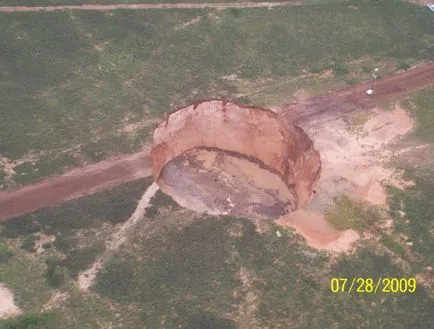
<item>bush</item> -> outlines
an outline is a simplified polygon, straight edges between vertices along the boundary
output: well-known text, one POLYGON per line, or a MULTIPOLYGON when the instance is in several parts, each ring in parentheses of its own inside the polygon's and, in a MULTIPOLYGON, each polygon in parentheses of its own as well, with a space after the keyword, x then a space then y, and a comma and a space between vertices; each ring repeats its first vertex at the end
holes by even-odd
POLYGON ((346 229, 359 227, 361 219, 360 208, 359 210, 357 206, 348 196, 344 196, 339 199, 335 200, 335 208, 330 210, 326 210, 326 218, 332 225, 338 229, 346 229))
POLYGON ((68 269, 63 266, 59 266, 60 262, 57 258, 50 258, 46 260, 47 268, 46 274, 46 278, 48 285, 54 287, 58 287, 62 285, 65 280, 68 273, 68 269))
POLYGON ((6 262, 9 258, 13 256, 13 252, 10 250, 8 246, 2 243, 0 243, 0 262, 6 262))
POLYGON ((37 252, 35 250, 35 242, 36 238, 34 235, 30 235, 25 238, 24 239, 22 243, 21 248, 31 253, 37 252))
POLYGON ((349 73, 349 68, 344 64, 335 64, 333 67, 333 72, 337 75, 345 75, 349 73))
POLYGON ((410 65, 404 62, 400 62, 399 64, 398 62, 397 69, 400 70, 406 70, 410 68, 410 65))
POLYGON ((14 319, 0 321, 0 329, 48 329, 55 328, 53 315, 50 313, 46 313, 44 314, 32 314, 24 315, 18 318, 14 319))

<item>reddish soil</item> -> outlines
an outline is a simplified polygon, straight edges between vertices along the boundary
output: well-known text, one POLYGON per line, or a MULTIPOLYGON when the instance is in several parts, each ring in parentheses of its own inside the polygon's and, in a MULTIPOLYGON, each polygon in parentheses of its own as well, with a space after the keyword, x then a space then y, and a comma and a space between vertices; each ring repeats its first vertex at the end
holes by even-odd
POLYGON ((265 109, 242 106, 228 100, 209 100, 198 102, 170 113, 158 126, 154 133, 154 146, 151 153, 154 176, 161 188, 181 204, 190 209, 196 209, 200 203, 204 211, 213 214, 226 212, 233 215, 265 215, 271 219, 277 214, 281 215, 303 206, 310 200, 314 186, 319 177, 320 167, 319 154, 314 149, 309 137, 299 128, 280 118, 276 113, 265 109), (199 150, 194 154, 184 155, 191 150, 199 150), (175 159, 183 155, 182 162, 175 159), (169 166, 171 161, 176 162, 169 166))
MULTIPOLYGON (((39 183, 12 191, 0 192, 0 221, 8 218, 31 212, 44 207, 52 206, 73 198, 91 194, 140 177, 150 176, 151 172, 151 166, 149 154, 146 150, 137 154, 128 156, 116 161, 107 161, 76 170, 62 176, 51 178, 39 183)), ((308 123, 311 127, 314 121, 321 122, 330 118, 336 118, 346 113, 359 109, 369 109, 385 101, 402 97, 413 91, 425 88, 434 84, 434 62, 375 82, 373 95, 368 96, 363 92, 370 87, 370 83, 365 83, 337 92, 311 98, 298 104, 286 107, 283 116, 292 119, 303 127, 308 123)))
POLYGON ((53 206, 64 201, 95 193, 121 184, 122 183, 150 176, 151 172, 150 159, 148 150, 143 151, 132 155, 126 156, 116 161, 104 161, 100 163, 77 169, 58 177, 54 177, 33 185, 6 192, 0 192, 0 220, 4 220, 8 218, 35 211, 41 208, 53 206))
POLYGON ((0 12, 47 12, 73 10, 111 11, 123 9, 134 10, 159 9, 202 9, 211 8, 216 9, 239 8, 280 7, 300 4, 300 1, 282 1, 280 2, 245 2, 223 3, 159 3, 137 4, 122 4, 100 5, 95 4, 79 5, 40 6, 0 6, 0 12))

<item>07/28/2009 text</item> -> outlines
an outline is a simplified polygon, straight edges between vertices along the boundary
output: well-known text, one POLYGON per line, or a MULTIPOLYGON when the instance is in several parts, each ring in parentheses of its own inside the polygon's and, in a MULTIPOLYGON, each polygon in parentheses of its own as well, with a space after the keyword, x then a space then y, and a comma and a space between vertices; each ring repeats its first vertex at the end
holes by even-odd
POLYGON ((330 281, 330 290, 334 293, 384 293, 415 293, 417 286, 416 278, 409 278, 401 277, 403 278, 380 277, 375 279, 371 277, 355 277, 351 278, 339 277, 333 277, 330 281))

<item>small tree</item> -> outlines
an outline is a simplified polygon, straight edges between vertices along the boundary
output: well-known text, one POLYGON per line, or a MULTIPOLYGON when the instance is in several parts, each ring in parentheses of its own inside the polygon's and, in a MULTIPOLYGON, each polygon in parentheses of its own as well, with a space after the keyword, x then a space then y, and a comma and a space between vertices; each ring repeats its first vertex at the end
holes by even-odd
POLYGON ((0 243, 0 261, 2 262, 6 262, 9 258, 13 256, 13 252, 10 250, 8 246, 2 243, 0 243))

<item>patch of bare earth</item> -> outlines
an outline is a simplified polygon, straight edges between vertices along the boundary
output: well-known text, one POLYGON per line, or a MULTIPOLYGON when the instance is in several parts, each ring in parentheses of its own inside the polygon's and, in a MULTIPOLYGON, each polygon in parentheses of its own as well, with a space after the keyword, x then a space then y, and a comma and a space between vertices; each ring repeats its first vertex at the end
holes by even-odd
POLYGON ((240 329, 248 329, 259 328, 259 325, 256 316, 259 304, 259 296, 255 293, 255 289, 253 286, 254 277, 252 275, 246 268, 242 267, 237 274, 237 278, 242 284, 242 288, 239 290, 234 292, 235 297, 241 297, 241 301, 237 308, 232 317, 237 323, 240 329))
POLYGON ((54 235, 45 235, 37 232, 36 237, 34 250, 38 253, 43 253, 45 249, 45 245, 54 243, 56 239, 56 236, 54 235))
POLYGON ((88 291, 90 287, 94 284, 96 277, 100 271, 104 266, 105 262, 112 256, 114 252, 118 250, 121 245, 126 241, 128 232, 136 225, 139 220, 143 218, 147 207, 148 207, 152 198, 158 190, 158 185, 154 183, 145 191, 135 210, 128 220, 122 224, 121 224, 119 228, 106 243, 107 251, 94 262, 90 268, 80 273, 78 277, 78 286, 81 291, 84 292, 88 291))
MULTIPOLYGON (((4 178, 3 178, 6 183, 12 183, 13 181, 12 177, 16 174, 13 168, 14 168, 13 161, 12 161, 6 157, 0 154, 0 170, 4 172, 4 178)), ((0 185, 0 190, 1 190, 6 187, 1 184, 0 185)))
POLYGON ((431 0, 406 0, 409 2, 418 4, 423 5, 427 5, 431 3, 433 3, 433 1, 431 0))
POLYGON ((339 231, 333 228, 326 220, 323 214, 307 210, 299 210, 277 219, 276 223, 284 227, 289 227, 294 228, 296 232, 305 238, 308 245, 317 249, 337 252, 348 251, 356 240, 357 241, 360 237, 358 233, 353 230, 339 231))
POLYGON ((43 311, 46 311, 54 309, 59 308, 63 302, 64 302, 69 298, 69 294, 66 292, 55 291, 48 301, 48 302, 43 305, 42 308, 43 311))
POLYGON ((347 195, 357 200, 380 206, 386 206, 387 198, 384 186, 388 184, 401 189, 411 186, 413 182, 402 180, 402 172, 387 166, 394 153, 389 148, 404 135, 412 130, 414 123, 406 111, 397 106, 393 111, 384 111, 377 108, 361 123, 359 129, 349 129, 348 124, 353 120, 345 120, 341 118, 329 121, 325 124, 311 126, 307 124, 303 127, 312 139, 316 148, 321 153, 322 169, 321 177, 318 182, 315 195, 308 207, 311 211, 305 210, 297 211, 279 219, 278 223, 285 226, 291 226, 306 239, 307 243, 316 248, 337 251, 349 250, 351 246, 360 236, 353 230, 340 232, 332 228, 324 219, 324 212, 329 208, 334 206, 334 199, 343 195, 347 195))
POLYGON ((7 318, 17 316, 23 312, 15 305, 14 300, 13 292, 4 285, 0 283, 0 319, 3 318, 7 318))
POLYGON ((199 23, 202 18, 202 15, 191 20, 179 25, 174 28, 175 30, 176 31, 184 29, 188 27, 197 23, 199 23))

